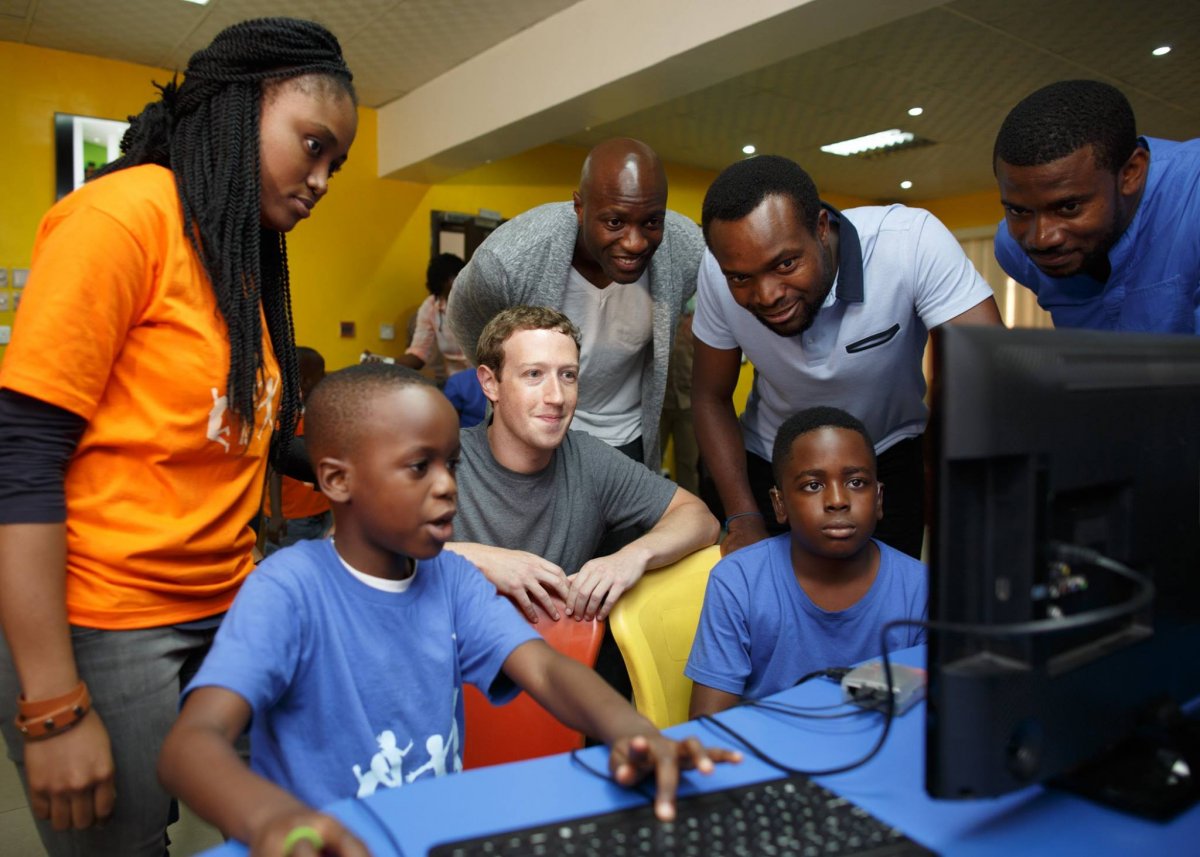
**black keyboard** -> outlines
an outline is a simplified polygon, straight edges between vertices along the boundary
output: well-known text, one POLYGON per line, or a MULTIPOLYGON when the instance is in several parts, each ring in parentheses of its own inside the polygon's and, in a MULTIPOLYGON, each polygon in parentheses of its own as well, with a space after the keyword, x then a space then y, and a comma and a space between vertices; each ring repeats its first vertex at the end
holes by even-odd
POLYGON ((813 857, 820 855, 869 855, 873 857, 934 854, 897 830, 870 815, 867 811, 804 777, 792 777, 680 798, 674 823, 658 822, 650 805, 437 845, 429 851, 429 857, 465 857, 479 855, 591 855, 602 857, 635 855, 716 857, 722 855, 813 857))

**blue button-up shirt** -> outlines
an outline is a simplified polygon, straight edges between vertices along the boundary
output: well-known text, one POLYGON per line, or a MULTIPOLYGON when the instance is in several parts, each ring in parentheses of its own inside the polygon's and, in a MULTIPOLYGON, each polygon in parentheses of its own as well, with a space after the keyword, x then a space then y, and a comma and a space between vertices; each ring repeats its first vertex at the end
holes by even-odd
POLYGON ((1010 277, 1034 291, 1041 306, 1050 312, 1056 327, 1153 332, 1200 333, 1200 138, 1182 143, 1151 138, 1139 138, 1139 144, 1151 152, 1145 190, 1131 223, 1109 252, 1111 275, 1103 284, 1085 273, 1067 278, 1051 278, 1040 271, 1010 235, 1002 220, 995 237, 995 256, 1010 277))

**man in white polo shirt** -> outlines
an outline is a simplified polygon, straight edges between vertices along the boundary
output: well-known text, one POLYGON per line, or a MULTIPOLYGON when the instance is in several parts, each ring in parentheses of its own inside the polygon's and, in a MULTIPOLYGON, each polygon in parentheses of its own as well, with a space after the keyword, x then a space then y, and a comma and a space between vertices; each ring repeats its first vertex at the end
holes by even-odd
POLYGON ((701 218, 708 247, 698 278, 692 403, 701 456, 716 483, 726 518, 724 554, 786 528, 776 523, 768 491, 774 483, 769 460, 777 428, 790 414, 818 404, 842 408, 863 421, 876 443, 879 481, 885 484, 884 517, 874 535, 889 545, 919 558, 924 526, 923 434, 927 419, 922 359, 929 329, 948 323, 1001 324, 992 293, 947 229, 928 212, 897 205, 837 210, 820 202, 813 180, 795 163, 779 156, 760 156, 731 165, 719 175, 706 194, 701 218), (756 369, 754 386, 740 424, 732 402, 743 352, 756 369))

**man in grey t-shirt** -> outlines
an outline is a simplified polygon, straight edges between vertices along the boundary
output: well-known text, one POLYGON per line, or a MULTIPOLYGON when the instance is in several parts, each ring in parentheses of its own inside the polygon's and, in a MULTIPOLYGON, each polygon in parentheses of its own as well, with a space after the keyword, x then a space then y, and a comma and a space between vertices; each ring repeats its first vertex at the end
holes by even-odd
POLYGON ((493 408, 493 421, 463 431, 458 480, 457 542, 446 545, 475 563, 500 592, 514 600, 531 621, 536 621, 535 600, 554 619, 561 617, 553 598, 565 601, 567 614, 579 618, 605 618, 621 594, 633 586, 646 570, 661 567, 716 540, 719 524, 698 498, 586 433, 568 431, 578 398, 579 332, 566 316, 551 308, 518 306, 502 311, 483 329, 477 350, 480 383, 493 408), (643 535, 608 556, 593 556, 605 533, 628 526, 646 530, 643 535))

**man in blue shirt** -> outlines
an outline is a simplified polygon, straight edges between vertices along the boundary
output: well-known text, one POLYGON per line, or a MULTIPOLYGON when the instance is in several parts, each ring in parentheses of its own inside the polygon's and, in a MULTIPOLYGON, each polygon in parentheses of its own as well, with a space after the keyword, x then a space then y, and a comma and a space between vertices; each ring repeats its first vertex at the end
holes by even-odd
POLYGON ((1130 331, 1200 333, 1200 140, 1177 142, 1137 136, 1133 109, 1119 89, 1096 81, 1077 80, 1058 82, 1034 92, 1010 111, 997 136, 993 162, 1006 217, 995 238, 995 256, 1007 274, 1036 293, 1039 304, 1050 312, 1056 326, 1130 331))

